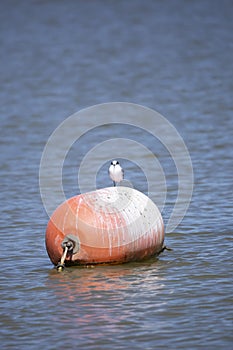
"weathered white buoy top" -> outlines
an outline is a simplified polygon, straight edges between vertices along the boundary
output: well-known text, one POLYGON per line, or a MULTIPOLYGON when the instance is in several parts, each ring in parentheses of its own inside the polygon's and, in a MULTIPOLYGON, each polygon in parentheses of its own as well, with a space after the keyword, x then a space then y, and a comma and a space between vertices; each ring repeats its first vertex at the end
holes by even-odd
POLYGON ((106 219, 111 217, 112 220, 110 229, 114 229, 118 230, 124 227, 130 232, 132 237, 136 240, 150 231, 155 229, 157 234, 158 242, 163 242, 164 238, 163 225, 163 219, 155 203, 148 197, 139 191, 129 187, 117 186, 119 187, 110 187, 87 193, 82 195, 83 199, 86 203, 95 213, 97 217, 98 226, 102 220, 106 226, 106 219))

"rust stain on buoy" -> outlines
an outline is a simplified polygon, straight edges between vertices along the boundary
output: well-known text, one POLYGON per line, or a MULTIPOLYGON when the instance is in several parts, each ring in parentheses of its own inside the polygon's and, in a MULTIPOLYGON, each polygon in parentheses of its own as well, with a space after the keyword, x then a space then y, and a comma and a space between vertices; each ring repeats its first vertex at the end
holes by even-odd
POLYGON ((72 252, 68 252, 65 261, 65 265, 80 265, 108 263, 120 263, 144 259, 160 253, 163 247, 164 237, 164 227, 162 217, 156 205, 146 196, 133 188, 121 187, 110 187, 75 196, 62 203, 54 212, 49 220, 46 232, 46 248, 49 256, 53 264, 57 265, 62 257, 64 245, 66 241, 71 241, 72 252))

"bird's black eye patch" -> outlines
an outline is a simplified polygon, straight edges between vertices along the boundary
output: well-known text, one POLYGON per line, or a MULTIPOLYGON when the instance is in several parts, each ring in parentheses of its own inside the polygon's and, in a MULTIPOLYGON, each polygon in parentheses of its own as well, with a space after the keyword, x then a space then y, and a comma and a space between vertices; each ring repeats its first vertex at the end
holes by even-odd
POLYGON ((111 162, 111 165, 113 165, 113 162, 111 162))
POLYGON ((116 160, 116 165, 119 164, 118 160, 117 162, 116 160))

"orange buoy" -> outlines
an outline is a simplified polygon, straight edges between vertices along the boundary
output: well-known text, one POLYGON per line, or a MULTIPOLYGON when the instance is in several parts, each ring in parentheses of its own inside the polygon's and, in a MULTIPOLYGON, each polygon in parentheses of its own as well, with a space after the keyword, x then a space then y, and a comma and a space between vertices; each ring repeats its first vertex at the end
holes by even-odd
POLYGON ((67 254, 65 254, 64 259, 65 265, 79 265, 109 263, 120 263, 144 259, 160 253, 163 249, 164 235, 164 227, 162 217, 157 207, 147 196, 132 188, 119 186, 106 188, 75 196, 67 200, 56 209, 49 220, 46 232, 46 248, 51 261, 55 266, 59 263, 64 252, 64 246, 67 254))

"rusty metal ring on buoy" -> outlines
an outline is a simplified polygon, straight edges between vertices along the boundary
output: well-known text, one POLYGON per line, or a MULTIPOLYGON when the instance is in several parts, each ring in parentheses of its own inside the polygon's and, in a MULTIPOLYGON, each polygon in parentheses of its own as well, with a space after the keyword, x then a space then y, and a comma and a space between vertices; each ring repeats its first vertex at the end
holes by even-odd
POLYGON ((71 250, 73 255, 79 251, 79 247, 80 245, 78 237, 72 234, 67 234, 63 240, 61 245, 63 249, 66 247, 68 247, 68 251, 71 252, 71 250), (68 244, 70 243, 71 245, 68 244))

